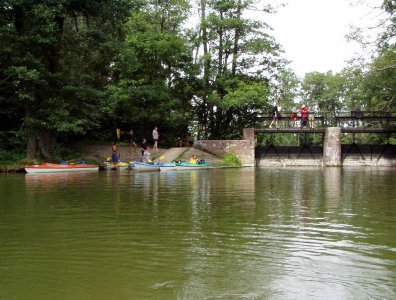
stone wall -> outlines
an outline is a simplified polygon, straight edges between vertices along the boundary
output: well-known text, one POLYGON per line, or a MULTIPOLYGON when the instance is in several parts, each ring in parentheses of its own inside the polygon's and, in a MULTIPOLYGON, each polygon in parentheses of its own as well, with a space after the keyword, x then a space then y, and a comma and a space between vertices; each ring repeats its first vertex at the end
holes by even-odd
POLYGON ((392 145, 388 144, 384 145, 369 145, 352 144, 348 145, 342 145, 342 162, 343 166, 377 166, 396 167, 396 145, 392 145))
MULTIPOLYGON (((280 166, 326 166, 323 157, 323 148, 318 146, 314 147, 290 147, 272 146, 260 147, 256 147, 256 165, 264 167, 280 166)), ((344 144, 340 146, 341 154, 341 166, 377 166, 396 167, 396 145, 372 145, 344 144)))
POLYGON ((249 140, 199 140, 194 142, 194 147, 200 150, 208 152, 217 156, 222 157, 227 153, 234 153, 242 162, 242 166, 255 166, 255 160, 254 158, 255 154, 255 145, 249 140))
POLYGON ((292 146, 259 146, 255 148, 256 156, 256 166, 266 167, 279 166, 323 166, 323 148, 318 146, 306 146, 302 147, 292 146))

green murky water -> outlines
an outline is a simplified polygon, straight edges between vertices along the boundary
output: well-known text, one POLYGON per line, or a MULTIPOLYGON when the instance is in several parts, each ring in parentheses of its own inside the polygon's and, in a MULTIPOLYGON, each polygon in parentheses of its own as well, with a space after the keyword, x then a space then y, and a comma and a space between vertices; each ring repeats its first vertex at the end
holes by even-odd
POLYGON ((235 169, 160 173, 106 172, 75 174, 33 175, 0 175, 0 299, 396 299, 396 170, 383 168, 329 169, 247 169, 235 169))

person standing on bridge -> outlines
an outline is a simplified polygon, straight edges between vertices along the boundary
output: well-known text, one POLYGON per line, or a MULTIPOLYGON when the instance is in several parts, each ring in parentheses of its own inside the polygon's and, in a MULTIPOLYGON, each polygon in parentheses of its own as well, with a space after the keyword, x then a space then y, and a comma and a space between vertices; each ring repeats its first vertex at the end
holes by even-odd
POLYGON ((309 114, 309 118, 308 116, 309 122, 309 126, 312 130, 315 126, 315 115, 317 114, 318 110, 319 109, 317 105, 315 105, 313 109, 313 110, 308 112, 309 114))
POLYGON ((297 124, 298 110, 297 106, 294 105, 292 109, 292 111, 290 117, 291 118, 292 126, 293 128, 297 127, 296 122, 297 124))
POLYGON ((307 126, 308 116, 309 116, 309 112, 308 108, 304 105, 302 105, 302 108, 300 112, 301 114, 301 128, 304 128, 302 127, 307 126))
POLYGON ((275 105, 272 112, 272 120, 269 126, 269 129, 270 127, 271 129, 274 122, 276 127, 278 130, 279 126, 278 122, 281 118, 280 109, 281 108, 276 105, 275 105))

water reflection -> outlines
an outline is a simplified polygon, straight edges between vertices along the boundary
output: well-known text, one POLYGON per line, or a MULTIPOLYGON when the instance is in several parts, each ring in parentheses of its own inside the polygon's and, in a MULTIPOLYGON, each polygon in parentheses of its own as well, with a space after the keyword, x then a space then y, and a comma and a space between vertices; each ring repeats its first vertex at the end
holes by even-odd
POLYGON ((25 177, 25 185, 27 190, 32 191, 36 191, 41 190, 48 191, 53 189, 57 189, 63 186, 73 185, 77 188, 79 186, 84 185, 88 177, 97 175, 96 173, 88 172, 79 172, 77 173, 58 173, 26 174, 25 177))
POLYGON ((258 169, 237 169, 165 173, 103 172, 92 174, 52 174, 47 177, 0 177, 0 275, 5 280, 0 282, 0 299, 16 298, 25 299, 44 290, 43 299, 53 299, 62 294, 77 299, 97 298, 138 299, 325 299, 395 299, 396 265, 396 171, 391 169, 302 168, 258 169), (20 289, 22 278, 25 289, 20 289))
POLYGON ((324 183, 325 203, 327 212, 331 212, 336 211, 339 207, 341 198, 342 180, 342 168, 323 168, 324 183))

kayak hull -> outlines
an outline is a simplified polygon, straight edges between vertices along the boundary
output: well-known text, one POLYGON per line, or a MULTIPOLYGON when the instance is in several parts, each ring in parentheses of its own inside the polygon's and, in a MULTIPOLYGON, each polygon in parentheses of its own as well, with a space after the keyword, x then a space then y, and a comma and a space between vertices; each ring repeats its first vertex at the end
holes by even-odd
POLYGON ((61 164, 43 163, 45 164, 35 165, 28 165, 24 167, 26 172, 29 173, 35 174, 36 173, 50 173, 71 172, 79 172, 96 171, 100 170, 98 165, 84 164, 77 164, 65 165, 61 164))
POLYGON ((160 171, 162 172, 171 171, 175 171, 176 169, 176 164, 174 163, 164 163, 166 164, 162 164, 158 165, 160 166, 160 171))
POLYGON ((140 162, 134 162, 134 167, 132 168, 136 171, 142 172, 153 171, 160 171, 160 166, 157 164, 152 164, 140 162))
POLYGON ((176 163, 176 170, 180 171, 181 170, 191 170, 206 169, 210 168, 210 165, 208 163, 200 164, 194 164, 186 162, 181 162, 183 163, 176 163))
POLYGON ((130 164, 128 163, 121 162, 114 164, 110 162, 105 162, 105 169, 108 170, 128 170, 130 168, 130 164))

